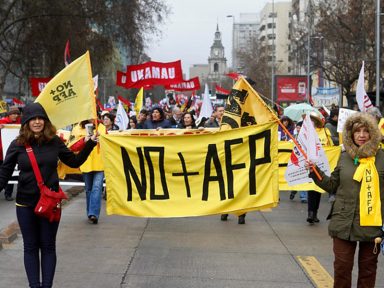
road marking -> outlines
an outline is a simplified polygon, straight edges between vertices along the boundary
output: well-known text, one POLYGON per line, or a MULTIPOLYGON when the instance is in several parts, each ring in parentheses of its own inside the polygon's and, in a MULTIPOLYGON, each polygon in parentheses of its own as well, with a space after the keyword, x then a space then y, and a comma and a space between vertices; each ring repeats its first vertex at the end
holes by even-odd
POLYGON ((296 257, 300 264, 307 274, 314 285, 318 288, 332 288, 334 283, 333 279, 330 275, 318 261, 315 257, 311 256, 298 256, 296 257))

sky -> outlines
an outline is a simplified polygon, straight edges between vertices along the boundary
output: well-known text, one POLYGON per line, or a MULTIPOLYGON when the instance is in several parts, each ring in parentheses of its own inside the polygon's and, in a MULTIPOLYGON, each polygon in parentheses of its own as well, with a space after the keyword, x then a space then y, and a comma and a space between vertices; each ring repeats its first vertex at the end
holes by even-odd
POLYGON ((213 43, 217 23, 219 26, 228 66, 232 64, 231 54, 232 46, 232 32, 233 18, 228 18, 227 15, 234 15, 236 23, 238 21, 241 13, 259 13, 266 3, 273 1, 271 0, 196 0, 192 1, 180 0, 164 0, 173 11, 168 17, 163 25, 159 28, 162 32, 162 37, 153 39, 146 51, 148 55, 153 61, 164 62, 170 62, 181 59, 182 63, 183 71, 188 78, 189 71, 189 67, 195 64, 207 64, 211 46, 213 43))

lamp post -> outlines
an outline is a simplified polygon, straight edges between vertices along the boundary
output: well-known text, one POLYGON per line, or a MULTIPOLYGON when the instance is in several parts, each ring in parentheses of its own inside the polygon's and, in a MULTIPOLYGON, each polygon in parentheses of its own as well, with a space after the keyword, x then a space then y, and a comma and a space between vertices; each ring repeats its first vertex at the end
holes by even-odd
POLYGON ((307 4, 307 46, 308 44, 307 51, 307 95, 306 93, 307 102, 310 103, 310 92, 311 94, 310 87, 310 78, 311 80, 310 71, 310 60, 311 40, 311 24, 310 11, 311 1, 309 0, 307 4))
POLYGON ((271 77, 271 97, 272 103, 275 99, 275 57, 275 34, 274 29, 275 23, 274 4, 274 0, 272 0, 272 5, 271 9, 272 17, 272 58, 271 77))
POLYGON ((380 10, 381 12, 380 5, 380 0, 377 0, 376 3, 376 103, 376 107, 380 108, 380 43, 380 17, 381 15, 380 10))
POLYGON ((235 71, 236 73, 235 60, 235 16, 233 15, 227 15, 228 18, 232 18, 233 21, 231 22, 233 23, 232 28, 232 52, 231 50, 232 58, 232 67, 235 71))

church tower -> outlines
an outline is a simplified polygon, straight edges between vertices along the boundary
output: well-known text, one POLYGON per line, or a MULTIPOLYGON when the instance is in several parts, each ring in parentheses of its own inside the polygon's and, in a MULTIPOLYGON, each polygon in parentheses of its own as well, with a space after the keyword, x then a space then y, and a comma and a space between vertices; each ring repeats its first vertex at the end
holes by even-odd
POLYGON ((209 67, 209 71, 208 78, 209 82, 214 82, 220 84, 225 77, 225 75, 227 72, 227 59, 225 58, 224 47, 222 43, 221 37, 221 33, 217 23, 217 28, 214 37, 214 42, 210 49, 210 55, 208 59, 209 67))

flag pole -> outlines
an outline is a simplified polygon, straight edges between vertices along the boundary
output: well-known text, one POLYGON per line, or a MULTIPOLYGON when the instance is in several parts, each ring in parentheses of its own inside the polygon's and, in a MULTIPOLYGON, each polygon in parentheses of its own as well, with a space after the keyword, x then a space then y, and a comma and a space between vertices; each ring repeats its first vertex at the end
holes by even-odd
MULTIPOLYGON (((270 107, 265 104, 265 101, 264 104, 270 111, 274 118, 278 123, 280 126, 289 137, 291 139, 302 154, 306 160, 308 160, 308 156, 307 155, 302 148, 295 138, 292 135, 289 131, 282 123, 278 117, 276 115, 271 109, 270 107)), ((315 174, 319 180, 322 180, 322 178, 314 165, 313 170, 315 174)), ((244 77, 245 82, 248 84, 248 85, 251 90, 253 90, 254 93, 258 95, 258 94, 254 89, 248 82, 244 77)))

